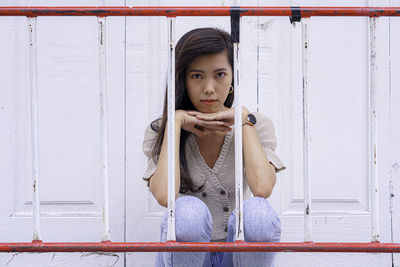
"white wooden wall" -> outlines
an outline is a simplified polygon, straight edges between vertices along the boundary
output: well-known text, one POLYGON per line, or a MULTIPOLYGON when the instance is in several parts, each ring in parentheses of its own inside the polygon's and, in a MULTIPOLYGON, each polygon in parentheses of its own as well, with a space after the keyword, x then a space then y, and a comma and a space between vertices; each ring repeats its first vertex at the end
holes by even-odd
MULTIPOLYGON (((98 52, 96 17, 38 17, 39 148, 41 187, 42 241, 101 241, 103 228, 102 219, 103 187, 101 173, 98 52)), ((321 242, 369 242, 371 238, 371 174, 368 154, 373 152, 368 144, 369 120, 369 35, 368 18, 328 18, 312 17, 311 22, 309 72, 310 95, 309 104, 310 145, 309 150, 309 171, 312 187, 313 221, 313 240, 321 242)), ((159 241, 159 222, 165 211, 155 202, 141 178, 147 163, 141 148, 145 126, 161 114, 166 77, 166 19, 155 17, 109 17, 107 21, 107 61, 109 134, 111 238, 112 242, 159 241)), ((299 24, 291 26, 287 17, 243 17, 241 28, 242 80, 246 93, 242 103, 253 111, 258 110, 271 117, 275 123, 278 140, 278 153, 287 166, 286 170, 279 173, 278 182, 269 200, 280 215, 282 226, 282 241, 303 241, 302 141, 301 44, 301 29, 299 24)), ((32 225, 28 32, 26 17, 0 17, 0 180, 0 242, 30 242, 32 238, 32 225)), ((400 18, 380 18, 378 24, 378 43, 379 85, 377 97, 378 174, 380 189, 380 242, 400 242, 400 211, 398 199, 400 192, 400 129, 398 115, 400 111, 400 18)), ((0 255, 0 266, 151 266, 156 253, 88 253, 4 254, 0 255)), ((276 266, 393 266, 400 266, 400 256, 388 254, 279 253, 276 266)), ((338 1, 242 0, 240 5, 316 6, 400 6, 400 0, 362 1, 338 1)), ((177 18, 177 38, 192 28, 211 26, 230 30, 229 17, 213 18, 182 18, 177 18)), ((105 4, 100 0, 51 1, 37 0, 27 1, 5 0, 0 5, 71 6, 97 6, 105 4)), ((110 6, 188 5, 188 1, 109 0, 104 3, 110 6)), ((233 1, 196 0, 190 5, 232 5, 233 1)))

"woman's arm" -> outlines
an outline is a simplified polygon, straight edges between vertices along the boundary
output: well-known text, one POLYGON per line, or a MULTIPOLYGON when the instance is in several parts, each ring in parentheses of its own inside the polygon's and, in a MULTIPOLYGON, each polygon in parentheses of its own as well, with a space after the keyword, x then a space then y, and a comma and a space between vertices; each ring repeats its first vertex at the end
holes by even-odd
MULTIPOLYGON (((246 170, 246 176, 248 184, 254 196, 268 198, 271 194, 276 181, 276 177, 275 168, 269 161, 263 147, 262 146, 258 135, 255 127, 247 124, 242 127, 242 137, 244 160, 244 166, 246 170)), ((245 118, 250 112, 245 108, 243 108, 242 118, 245 118)))
MULTIPOLYGON (((218 121, 210 122, 205 122, 191 115, 186 110, 177 110, 175 113, 175 199, 179 193, 180 185, 180 152, 179 148, 180 142, 181 128, 198 136, 203 137, 208 129, 224 131, 230 130, 226 123, 218 121), (201 129, 195 126, 206 127, 208 128, 201 129)), ((156 169, 154 173, 150 178, 150 190, 160 205, 166 207, 168 203, 168 130, 167 125, 166 126, 162 145, 156 169)))
MULTIPOLYGON (((167 125, 164 132, 164 137, 158 161, 156 169, 153 175, 150 180, 150 190, 153 195, 161 206, 167 207, 168 201, 168 130, 167 125)), ((175 121, 175 184, 175 199, 179 193, 180 183, 180 179, 179 148, 181 128, 181 118, 176 112, 175 121)))
MULTIPOLYGON (((244 166, 246 170, 246 176, 248 184, 254 196, 269 198, 276 181, 276 177, 275 168, 269 161, 262 145, 255 127, 250 125, 245 124, 242 128, 242 140, 244 160, 244 166)), ((194 111, 188 113, 194 116, 209 123, 213 121, 221 121, 226 123, 229 125, 233 125, 234 121, 234 108, 227 108, 226 110, 211 114, 207 114, 194 111)), ((250 113, 247 108, 243 107, 242 110, 242 118, 245 118, 250 113)))

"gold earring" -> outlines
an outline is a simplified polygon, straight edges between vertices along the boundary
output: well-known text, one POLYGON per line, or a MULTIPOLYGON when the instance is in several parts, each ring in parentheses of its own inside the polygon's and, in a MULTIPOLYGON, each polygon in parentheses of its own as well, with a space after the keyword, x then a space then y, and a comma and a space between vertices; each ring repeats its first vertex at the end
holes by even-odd
POLYGON ((230 88, 229 93, 233 93, 234 89, 234 88, 231 84, 230 88))

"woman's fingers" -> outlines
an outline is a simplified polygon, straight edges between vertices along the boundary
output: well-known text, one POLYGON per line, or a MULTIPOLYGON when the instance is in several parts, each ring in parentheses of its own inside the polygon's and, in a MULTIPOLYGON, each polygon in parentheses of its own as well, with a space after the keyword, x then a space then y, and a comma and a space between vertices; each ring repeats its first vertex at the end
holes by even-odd
POLYGON ((199 137, 203 137, 207 134, 206 133, 204 130, 200 130, 195 127, 193 127, 192 132, 194 134, 199 137))
POLYGON ((196 118, 207 121, 220 121, 230 124, 228 125, 232 125, 234 120, 234 114, 233 109, 228 109, 230 110, 226 110, 215 113, 210 114, 202 113, 198 113, 196 114, 196 118))
POLYGON ((225 122, 219 121, 208 121, 197 119, 196 119, 195 123, 196 125, 208 128, 215 127, 224 126, 228 127, 230 125, 225 122))
POLYGON ((188 114, 195 117, 198 115, 201 115, 206 113, 202 113, 197 111, 187 111, 188 114))
POLYGON ((192 114, 198 118, 204 119, 206 120, 210 120, 214 119, 216 114, 214 113, 209 114, 207 113, 203 113, 197 112, 192 114))
MULTIPOLYGON (((197 136, 202 137, 210 132, 215 131, 227 132, 233 130, 228 126, 232 126, 232 122, 228 120, 220 120, 217 118, 225 118, 227 115, 215 113, 211 114, 202 113, 197 111, 187 111, 187 114, 184 125, 182 125, 184 129, 191 132, 197 136)), ((228 111, 222 111, 226 113, 228 111)), ((218 112, 221 113, 223 112, 218 112)))
POLYGON ((221 120, 226 118, 229 117, 228 114, 217 112, 219 113, 206 114, 202 113, 198 114, 196 114, 196 117, 205 120, 221 120))

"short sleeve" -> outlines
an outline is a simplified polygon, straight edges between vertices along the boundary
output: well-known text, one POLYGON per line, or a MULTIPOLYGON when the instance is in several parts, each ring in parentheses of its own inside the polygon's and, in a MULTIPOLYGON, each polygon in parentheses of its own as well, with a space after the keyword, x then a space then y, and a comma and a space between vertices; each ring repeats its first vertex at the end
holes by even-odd
POLYGON ((286 168, 286 167, 277 155, 276 156, 275 150, 277 143, 274 126, 272 120, 266 116, 258 112, 254 113, 257 120, 256 126, 256 130, 260 139, 261 144, 265 151, 268 158, 271 163, 275 168, 277 172, 286 168))
POLYGON ((151 125, 149 125, 146 129, 145 131, 144 138, 142 146, 143 151, 148 160, 147 161, 147 165, 146 170, 143 176, 143 178, 149 179, 154 173, 156 169, 156 163, 152 158, 152 152, 155 142, 156 142, 157 132, 152 129, 151 125))

